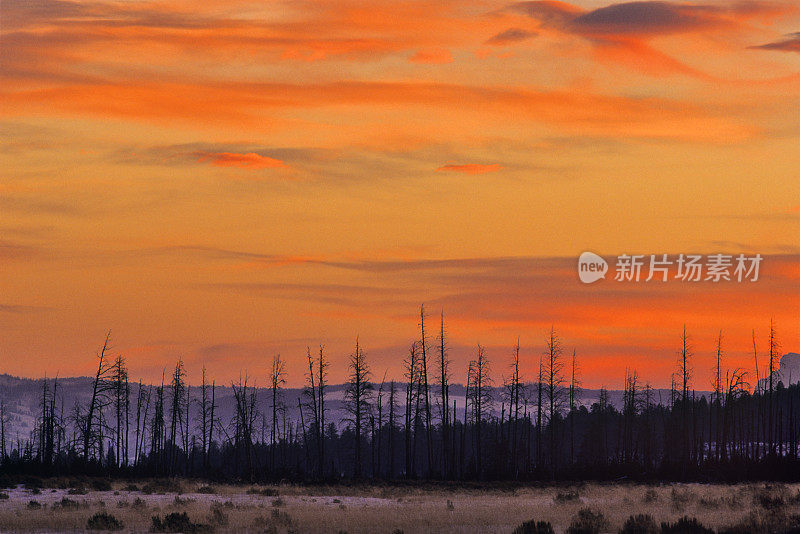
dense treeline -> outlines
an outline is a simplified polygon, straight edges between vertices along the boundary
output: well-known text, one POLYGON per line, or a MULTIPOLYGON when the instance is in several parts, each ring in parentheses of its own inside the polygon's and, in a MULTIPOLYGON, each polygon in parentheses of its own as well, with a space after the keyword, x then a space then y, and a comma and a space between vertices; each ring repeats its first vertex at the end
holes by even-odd
POLYGON ((410 345, 400 380, 375 379, 359 339, 350 357, 345 395, 346 419, 331 422, 326 405, 328 362, 325 348, 307 349, 304 394, 293 421, 281 395, 288 375, 284 360, 275 355, 269 372, 269 403, 258 403, 252 378, 244 376, 232 384, 236 410, 231 420, 222 420, 217 412, 216 385, 203 370, 199 392, 193 398, 182 360, 159 385, 131 387, 124 357, 110 355, 110 334, 100 349, 90 399, 67 410, 60 401, 58 379, 43 380, 36 428, 26 440, 9 441, 10 423, 5 404, 0 402, 0 460, 4 472, 47 474, 83 473, 128 476, 183 475, 235 480, 332 480, 344 478, 477 480, 482 479, 537 480, 634 478, 695 479, 799 478, 800 386, 784 387, 777 371, 779 348, 772 323, 760 367, 755 333, 753 337, 754 375, 742 368, 725 369, 723 333, 717 338, 716 361, 712 393, 698 396, 692 386, 692 347, 685 327, 677 347, 680 352, 668 400, 655 399, 654 390, 632 370, 625 370, 623 402, 613 406, 605 389, 591 406, 582 403, 576 350, 568 352, 554 327, 547 335, 535 377, 521 375, 519 342, 505 358, 491 361, 484 347, 478 345, 467 367, 466 397, 451 397, 451 370, 444 314, 431 332, 430 319, 421 307, 419 318, 419 338, 410 345))

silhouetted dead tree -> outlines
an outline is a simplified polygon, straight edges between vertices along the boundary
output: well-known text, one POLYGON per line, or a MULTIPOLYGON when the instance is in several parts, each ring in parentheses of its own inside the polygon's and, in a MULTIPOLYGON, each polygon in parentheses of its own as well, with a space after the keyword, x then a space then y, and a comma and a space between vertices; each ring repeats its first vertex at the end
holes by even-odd
POLYGON ((424 304, 420 308, 420 348, 421 376, 420 385, 422 388, 422 397, 424 401, 425 425, 426 446, 427 454, 427 468, 429 478, 434 464, 433 459, 433 444, 431 436, 431 411, 429 389, 427 347, 428 349, 428 340, 425 331, 425 316, 424 304))
POLYGON ((416 435, 412 426, 416 418, 413 412, 414 407, 419 405, 419 388, 417 387, 419 376, 419 360, 416 342, 413 342, 409 350, 409 354, 407 358, 404 362, 405 366, 406 390, 405 415, 404 433, 405 437, 405 472, 407 477, 414 478, 416 475, 415 470, 414 453, 415 447, 412 446, 412 432, 416 435))
POLYGON ((776 454, 775 430, 774 417, 775 412, 774 399, 775 386, 778 384, 774 382, 776 371, 776 362, 779 350, 779 345, 776 338, 776 332, 772 318, 770 321, 768 346, 769 354, 768 407, 768 432, 769 454, 774 457, 776 454))
POLYGON ((81 430, 83 443, 83 461, 88 462, 91 450, 96 445, 102 448, 102 439, 98 439, 97 429, 101 427, 99 420, 96 425, 96 420, 101 418, 100 413, 105 402, 105 393, 111 389, 108 379, 113 371, 113 362, 109 362, 108 353, 110 346, 110 330, 97 356, 98 360, 98 367, 93 381, 92 392, 85 416, 78 414, 79 418, 76 423, 81 430))
POLYGON ((569 389, 569 414, 570 436, 570 463, 573 463, 575 458, 575 420, 578 400, 580 396, 580 389, 581 383, 578 375, 579 371, 576 356, 576 349, 573 349, 571 364, 571 375, 569 389))
POLYGON ((248 378, 245 374, 244 378, 240 377, 238 383, 231 383, 235 401, 234 447, 241 453, 245 460, 245 470, 244 475, 246 479, 252 480, 254 474, 253 439, 255 423, 258 417, 256 402, 255 387, 248 385, 248 378))
POLYGON ((362 477, 362 456, 363 422, 369 416, 371 395, 374 386, 370 383, 370 370, 364 353, 357 337, 355 350, 350 358, 349 369, 349 375, 345 390, 345 405, 348 416, 347 421, 353 425, 355 445, 354 477, 358 479, 362 477))
POLYGON ((281 358, 279 353, 273 358, 270 376, 271 400, 272 424, 270 437, 271 449, 271 468, 273 472, 276 470, 276 452, 280 429, 278 415, 284 409, 282 397, 282 388, 286 381, 286 372, 285 363, 281 358))
POLYGON ((440 393, 440 407, 442 440, 441 455, 442 459, 441 466, 443 476, 448 477, 452 477, 452 463, 450 447, 450 428, 451 428, 449 407, 450 399, 449 395, 450 381, 450 361, 448 355, 448 349, 446 339, 446 331, 443 310, 441 314, 440 330, 438 338, 439 344, 439 362, 438 377, 440 393))
POLYGON ((169 452, 168 456, 169 460, 169 474, 175 474, 176 464, 178 457, 178 439, 179 435, 182 431, 184 415, 183 408, 184 404, 186 385, 185 379, 186 375, 185 369, 182 360, 179 359, 173 371, 170 386, 170 418, 171 422, 169 432, 170 437, 168 442, 169 452))
POLYGON ((562 407, 564 397, 563 352, 562 343, 552 326, 547 339, 544 366, 544 373, 546 381, 546 394, 549 407, 548 414, 550 458, 551 470, 553 474, 557 468, 558 456, 556 446, 556 428, 558 415, 562 407))
POLYGON ((470 402, 472 407, 471 412, 475 435, 475 456, 476 476, 480 479, 483 475, 483 443, 484 435, 482 431, 486 419, 491 416, 493 401, 491 391, 492 382, 489 363, 484 347, 478 344, 475 358, 469 364, 467 381, 471 392, 470 402))

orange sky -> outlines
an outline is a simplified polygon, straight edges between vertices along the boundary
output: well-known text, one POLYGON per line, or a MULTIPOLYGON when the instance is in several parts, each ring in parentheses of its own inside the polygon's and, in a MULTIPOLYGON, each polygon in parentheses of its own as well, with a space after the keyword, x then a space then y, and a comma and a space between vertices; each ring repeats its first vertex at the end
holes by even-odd
POLYGON ((401 376, 400 364, 416 331, 418 306, 424 301, 433 316, 445 309, 457 381, 478 342, 488 347, 498 381, 518 335, 526 368, 532 374, 550 324, 578 351, 585 386, 620 386, 626 366, 657 386, 668 385, 685 322, 696 354, 695 387, 707 390, 714 339, 722 328, 729 366, 750 365, 752 328, 762 351, 770 318, 775 318, 783 351, 800 351, 800 10, 793 1, 632 2, 372 1, 137 1, 94 2, 3 0, 0 14, 0 371, 26 376, 87 374, 104 333, 111 328, 115 350, 128 357, 133 377, 151 380, 182 356, 195 380, 203 363, 224 383, 244 369, 265 381, 270 359, 276 351, 292 362, 289 383, 300 384, 305 347, 326 343, 332 362, 331 379, 338 382, 357 334, 366 348, 376 375, 401 376), (581 284, 576 277, 577 256, 586 249, 603 254, 760 253, 765 257, 758 283, 581 284))

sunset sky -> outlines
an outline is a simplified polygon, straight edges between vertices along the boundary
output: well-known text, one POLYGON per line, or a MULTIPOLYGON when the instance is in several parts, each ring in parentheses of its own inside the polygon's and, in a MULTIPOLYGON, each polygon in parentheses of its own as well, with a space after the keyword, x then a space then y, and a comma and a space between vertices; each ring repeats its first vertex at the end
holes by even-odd
POLYGON ((332 363, 330 381, 340 382, 357 335, 377 376, 401 377, 401 362, 417 332, 419 305, 425 302, 433 331, 444 309, 455 378, 462 382, 476 343, 485 345, 499 384, 518 336, 527 378, 532 378, 551 324, 578 355, 585 387, 620 387, 627 367, 657 386, 669 386, 684 322, 692 339, 696 389, 709 389, 714 341, 722 328, 727 366, 752 365, 752 329, 763 354, 770 318, 774 318, 783 352, 800 350, 800 8, 796 1, 631 2, 373 1, 115 1, 2 0, 0 15, 0 371, 25 376, 89 374, 106 331, 111 330, 114 351, 127 357, 133 379, 155 380, 181 356, 194 382, 204 364, 224 384, 245 370, 265 385, 271 357, 277 352, 290 362, 289 385, 301 385, 306 346, 325 344, 332 363), (612 277, 587 286, 577 279, 577 256, 588 249, 611 259, 620 254, 763 254, 758 282, 615 282, 612 277))

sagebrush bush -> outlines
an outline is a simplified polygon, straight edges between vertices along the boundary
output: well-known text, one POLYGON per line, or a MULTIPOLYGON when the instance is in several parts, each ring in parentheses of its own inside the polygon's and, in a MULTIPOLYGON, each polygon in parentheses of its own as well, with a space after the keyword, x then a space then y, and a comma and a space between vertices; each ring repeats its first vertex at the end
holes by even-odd
POLYGON ((512 534, 555 534, 551 524, 545 521, 541 521, 529 520, 516 527, 512 534))
POLYGON ((609 523, 601 512, 587 508, 582 508, 572 520, 571 524, 567 530, 567 534, 598 534, 601 532, 607 531, 609 527, 609 523))
POLYGON ((186 512, 175 512, 165 515, 164 520, 158 515, 152 517, 151 532, 180 533, 190 533, 209 532, 213 530, 210 525, 192 522, 186 512))
POLYGON ((631 515, 623 525, 618 534, 659 534, 661 530, 656 523, 652 516, 648 514, 639 514, 635 515, 631 515))
POLYGON ((662 534, 714 534, 713 530, 704 526, 695 518, 689 518, 688 516, 684 516, 674 523, 662 522, 661 525, 661 530, 662 534))
POLYGON ((92 530, 115 531, 121 530, 125 525, 110 514, 105 512, 97 512, 87 520, 87 530, 92 530))
POLYGON ((577 491, 573 490, 570 490, 565 492, 559 492, 554 496, 553 500, 557 503, 561 504, 575 502, 580 500, 580 497, 577 491))
POLYGON ((92 488, 96 491, 111 491, 112 487, 111 483, 105 479, 93 479, 91 483, 92 488))

